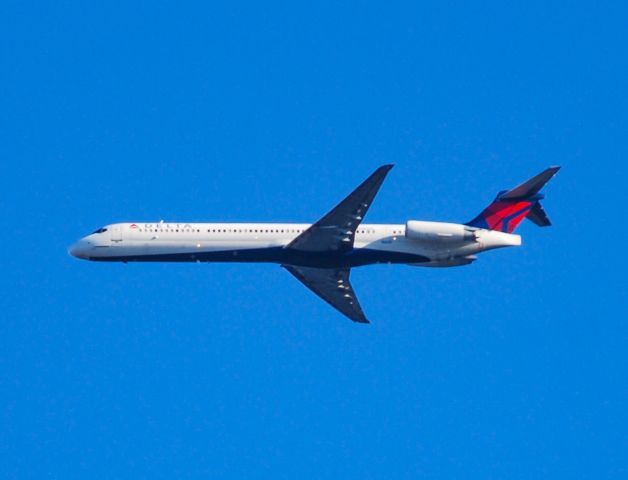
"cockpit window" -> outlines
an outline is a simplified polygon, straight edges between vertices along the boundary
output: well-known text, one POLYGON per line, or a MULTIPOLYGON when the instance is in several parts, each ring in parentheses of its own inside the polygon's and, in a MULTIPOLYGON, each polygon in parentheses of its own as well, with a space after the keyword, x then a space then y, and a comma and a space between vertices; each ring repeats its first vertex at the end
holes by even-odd
POLYGON ((97 229, 96 231, 92 232, 92 234, 98 234, 103 233, 107 231, 107 228, 102 227, 102 228, 97 229))

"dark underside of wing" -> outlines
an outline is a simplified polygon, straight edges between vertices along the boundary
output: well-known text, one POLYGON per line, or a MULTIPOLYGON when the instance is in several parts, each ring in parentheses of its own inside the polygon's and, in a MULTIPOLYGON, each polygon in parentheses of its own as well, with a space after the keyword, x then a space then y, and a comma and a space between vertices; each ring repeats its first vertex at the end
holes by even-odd
POLYGON ((353 248, 355 233, 357 229, 373 200, 392 165, 384 165, 378 169, 341 202, 328 213, 291 242, 286 248, 303 251, 320 252, 347 252, 353 248))
POLYGON ((349 280, 350 273, 350 269, 337 269, 315 268, 287 265, 282 265, 286 269, 298 279, 307 287, 316 294, 336 309, 355 322, 365 323, 369 323, 363 312, 361 307, 349 280))
MULTIPOLYGON (((356 231, 373 201, 392 165, 382 165, 334 208, 300 235, 284 248, 296 253, 325 257, 330 255, 350 253, 353 249, 356 231)), ((282 265, 286 269, 317 295, 339 311, 355 322, 368 323, 349 280, 350 268, 320 268, 291 265, 282 265)))

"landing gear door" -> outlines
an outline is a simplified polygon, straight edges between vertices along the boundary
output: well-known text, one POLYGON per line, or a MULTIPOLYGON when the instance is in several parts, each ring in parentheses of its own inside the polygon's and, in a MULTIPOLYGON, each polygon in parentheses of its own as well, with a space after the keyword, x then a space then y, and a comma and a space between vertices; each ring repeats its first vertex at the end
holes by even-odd
POLYGON ((113 225, 111 228, 111 242, 114 244, 119 244, 122 240, 122 229, 121 225, 113 225))

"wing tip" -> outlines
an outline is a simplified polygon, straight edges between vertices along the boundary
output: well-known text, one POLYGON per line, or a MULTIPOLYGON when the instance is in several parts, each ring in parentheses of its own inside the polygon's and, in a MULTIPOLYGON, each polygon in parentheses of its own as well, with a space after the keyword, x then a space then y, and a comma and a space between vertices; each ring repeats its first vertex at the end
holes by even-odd
POLYGON ((562 167, 557 165, 552 165, 547 168, 546 171, 551 173, 552 176, 556 174, 562 167))
POLYGON ((392 164, 386 164, 382 165, 376 169, 374 173, 372 174, 370 178, 379 177, 385 177, 389 172, 395 165, 391 163, 392 164))
POLYGON ((368 324, 372 323, 365 317, 360 317, 362 318, 351 318, 355 323, 368 324))

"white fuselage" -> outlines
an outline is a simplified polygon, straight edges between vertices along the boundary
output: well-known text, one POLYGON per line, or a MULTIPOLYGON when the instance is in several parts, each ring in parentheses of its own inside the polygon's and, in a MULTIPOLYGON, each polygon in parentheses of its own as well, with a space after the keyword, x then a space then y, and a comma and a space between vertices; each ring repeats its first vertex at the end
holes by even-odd
POLYGON ((442 267, 468 264, 475 259, 474 255, 483 251, 501 247, 521 245, 521 238, 517 235, 489 230, 470 228, 463 225, 434 222, 410 222, 406 224, 363 224, 356 230, 352 251, 343 254, 308 252, 297 252, 285 246, 309 228, 310 224, 264 223, 144 223, 118 223, 109 225, 83 238, 70 247, 70 253, 77 257, 91 260, 132 262, 137 261, 228 262, 268 262, 329 268, 339 266, 349 267, 377 263, 402 263, 420 266, 437 266, 442 267), (450 233, 464 229, 464 237, 457 238, 450 233))

